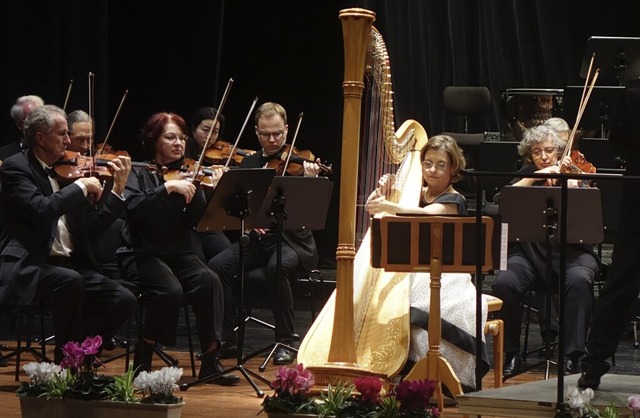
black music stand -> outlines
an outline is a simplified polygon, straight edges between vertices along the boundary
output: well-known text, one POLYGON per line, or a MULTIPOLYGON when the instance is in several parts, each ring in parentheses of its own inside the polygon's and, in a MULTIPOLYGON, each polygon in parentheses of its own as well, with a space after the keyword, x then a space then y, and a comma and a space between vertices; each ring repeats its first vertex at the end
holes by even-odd
MULTIPOLYGON (((560 233, 562 229, 559 215, 564 209, 560 187, 529 186, 531 187, 505 186, 502 190, 500 198, 500 212, 502 216, 502 222, 508 224, 508 241, 513 242, 545 243, 547 256, 546 269, 546 328, 550 329, 550 314, 552 289, 551 278, 554 272, 550 255, 562 240, 560 233)), ((597 244, 603 241, 604 233, 600 190, 596 188, 568 188, 567 193, 567 233, 565 244, 597 244)), ((551 343, 548 331, 545 336, 545 379, 548 379, 551 361, 551 343)), ((561 326, 558 332, 561 348, 558 353, 558 374, 564 373, 564 333, 561 326)), ((561 279, 558 286, 559 304, 564 305, 564 283, 561 279)), ((528 367, 524 367, 516 373, 509 375, 506 379, 522 373, 538 365, 539 363, 528 367)), ((558 272, 562 277, 566 272, 558 272)), ((560 314, 565 309, 559 309, 560 314)), ((561 318, 560 325, 564 324, 561 318)))
MULTIPOLYGON (((245 225, 255 217, 271 182, 275 174, 275 170, 258 168, 259 169, 234 169, 227 172, 220 179, 196 228, 198 232, 202 231, 239 229, 242 234, 239 247, 240 263, 240 301, 238 309, 244 316, 244 247, 249 243, 245 225)), ((239 323, 237 338, 237 361, 235 366, 202 378, 192 382, 180 385, 180 390, 185 391, 193 386, 214 380, 222 375, 236 370, 240 372, 254 389, 258 397, 264 397, 264 392, 258 387, 249 374, 269 385, 270 381, 243 366, 244 321, 239 323)))
POLYGON ((600 69, 599 80, 605 81, 605 85, 612 82, 617 85, 624 85, 629 81, 640 77, 640 38, 636 37, 615 37, 593 36, 588 39, 584 57, 580 72, 581 78, 586 78, 593 53, 595 56, 594 63, 592 68, 592 72, 598 68, 600 69))
MULTIPOLYGON (((252 228, 268 228, 276 231, 277 239, 276 272, 280 281, 282 254, 282 233, 284 229, 293 230, 303 228, 313 230, 323 229, 325 225, 333 184, 328 178, 324 177, 279 176, 273 178, 269 191, 257 215, 252 222, 252 228), (314 203, 310 204, 309 199, 312 195, 314 203)), ((281 342, 276 342, 251 353, 246 356, 243 361, 270 350, 264 361, 259 367, 259 371, 264 372, 268 362, 279 348, 283 347, 297 352, 297 349, 281 342)), ((279 305, 280 301, 276 299, 275 304, 279 305)))

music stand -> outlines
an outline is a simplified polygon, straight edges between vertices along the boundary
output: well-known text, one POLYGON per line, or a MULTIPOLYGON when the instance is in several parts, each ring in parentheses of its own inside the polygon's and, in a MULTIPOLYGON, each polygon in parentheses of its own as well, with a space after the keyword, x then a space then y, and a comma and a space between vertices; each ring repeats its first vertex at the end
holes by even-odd
MULTIPOLYGON (((500 211, 503 223, 508 223, 508 241, 513 242, 521 242, 544 243, 546 247, 546 327, 550 330, 550 315, 552 287, 551 280, 553 273, 552 259, 550 255, 562 240, 560 233, 562 228, 559 214, 566 208, 561 198, 561 187, 532 186, 528 187, 506 186, 502 189, 500 201, 500 211)), ((566 237, 565 244, 599 244, 604 238, 604 233, 600 190, 596 188, 568 188, 567 192, 566 237)), ((545 379, 549 378, 549 370, 551 363, 551 344, 549 333, 545 333, 545 379)), ((558 312, 564 313, 564 283, 561 279, 557 289, 561 307, 558 312)), ((564 372, 564 354, 560 348, 558 355, 558 375, 564 372)), ((564 348, 564 331, 561 326, 558 331, 560 347, 564 348)), ((518 372, 506 377, 512 377, 536 366, 536 364, 528 368, 524 367, 518 372)), ((558 272, 562 278, 566 272, 558 272)), ((564 322, 561 317, 560 325, 564 322)))
POLYGON ((592 36, 588 40, 580 72, 581 78, 586 78, 592 56, 595 52, 595 57, 592 71, 598 68, 600 69, 599 80, 613 82, 618 85, 624 85, 629 81, 640 77, 640 38, 636 37, 616 37, 592 36))
POLYGON ((440 293, 441 272, 460 272, 477 273, 479 264, 483 273, 488 273, 492 266, 491 243, 493 231, 493 221, 488 215, 481 218, 480 229, 475 217, 461 216, 439 216, 408 213, 373 219, 371 226, 371 259, 372 267, 398 272, 430 272, 430 299, 428 329, 429 350, 425 359, 419 360, 410 372, 403 378, 407 380, 418 380, 427 378, 436 382, 435 394, 439 410, 443 409, 442 383, 446 386, 454 397, 463 393, 460 381, 455 374, 448 361, 442 357, 440 350, 441 332, 440 293), (482 259, 478 260, 477 245, 478 229, 480 231, 482 259))
MULTIPOLYGON (((242 168, 230 170, 222 175, 196 228, 197 231, 223 230, 240 229, 241 234, 239 250, 240 262, 239 310, 244 316, 244 248, 248 243, 248 237, 245 233, 245 225, 255 217, 262 201, 275 174, 275 170, 259 168, 255 169, 242 168)), ((258 397, 264 397, 264 392, 255 384, 249 373, 268 385, 270 381, 243 366, 244 321, 239 323, 237 338, 237 359, 235 366, 202 378, 192 382, 180 385, 180 390, 185 391, 193 386, 214 380, 218 377, 233 371, 239 371, 254 389, 258 397)))
MULTIPOLYGON (((610 130, 609 123, 624 93, 625 87, 619 86, 594 86, 588 103, 581 118, 578 128, 583 132, 585 137, 594 137, 607 138, 610 130), (596 132, 600 136, 594 136, 596 132)), ((564 105, 564 118, 571 127, 575 124, 577 113, 584 88, 581 86, 567 86, 564 90, 563 107, 564 105)))
MULTIPOLYGON (((333 183, 326 177, 279 176, 274 177, 266 197, 257 215, 252 221, 252 228, 261 228, 275 230, 277 236, 276 273, 280 281, 282 254, 282 230, 296 230, 300 229, 319 230, 324 228, 330 202, 333 183), (313 196, 313 204, 309 204, 309 196, 313 196)), ((245 361, 266 351, 271 350, 259 367, 259 371, 264 372, 268 362, 279 348, 283 347, 298 352, 295 348, 281 342, 275 342, 246 356, 245 361)), ((279 306, 280 302, 276 297, 275 306, 279 306)), ((280 294, 277 290, 276 296, 280 294)))

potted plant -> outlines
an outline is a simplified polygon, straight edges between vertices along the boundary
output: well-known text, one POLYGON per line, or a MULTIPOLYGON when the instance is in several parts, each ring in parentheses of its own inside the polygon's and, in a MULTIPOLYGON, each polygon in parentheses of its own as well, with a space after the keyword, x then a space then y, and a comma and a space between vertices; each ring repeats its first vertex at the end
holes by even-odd
POLYGON ((98 375, 97 370, 101 364, 96 358, 102 343, 101 336, 89 337, 82 343, 70 342, 63 347, 64 358, 60 365, 49 363, 28 363, 23 368, 29 377, 30 382, 23 382, 17 392, 20 399, 22 418, 51 418, 77 416, 89 416, 97 418, 131 417, 140 418, 180 418, 183 403, 181 398, 175 397, 173 393, 182 374, 182 369, 167 367, 150 373, 142 372, 134 380, 134 370, 130 366, 127 372, 119 376, 98 375))
POLYGON ((317 396, 310 396, 310 389, 314 383, 313 375, 301 363, 294 368, 281 367, 271 385, 275 392, 273 396, 267 396, 261 405, 269 417, 292 416, 312 416, 346 418, 358 417, 375 418, 430 418, 439 416, 439 411, 428 402, 435 391, 435 382, 429 380, 413 381, 403 381, 389 389, 385 395, 382 391, 382 379, 373 376, 357 378, 352 382, 340 382, 334 386, 330 385, 317 396))

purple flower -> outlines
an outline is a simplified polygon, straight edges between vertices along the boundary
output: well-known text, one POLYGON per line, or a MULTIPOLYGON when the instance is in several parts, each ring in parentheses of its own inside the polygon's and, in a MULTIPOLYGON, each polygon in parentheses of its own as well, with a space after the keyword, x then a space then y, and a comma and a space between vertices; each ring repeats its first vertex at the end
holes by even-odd
POLYGON ((361 399, 365 402, 372 404, 376 404, 380 398, 380 392, 382 388, 382 382, 380 378, 372 376, 364 376, 366 377, 358 378, 354 379, 354 384, 357 390, 361 395, 361 399))
POLYGON ((637 395, 631 395, 628 399, 628 407, 634 411, 640 411, 640 395, 636 394, 637 395))
POLYGON ((82 350, 83 350, 85 355, 97 355, 102 344, 102 337, 98 335, 94 337, 87 337, 81 346, 82 350))
POLYGON ((405 380, 398 384, 395 390, 397 400, 400 402, 400 407, 401 411, 421 410, 429 410, 429 398, 433 395, 435 388, 435 382, 430 380, 407 381, 405 380))
POLYGON ((75 342, 67 342, 62 348, 64 358, 61 362, 61 367, 66 368, 76 369, 76 370, 81 368, 84 362, 85 354, 79 343, 75 342))
POLYGON ((285 366, 281 366, 277 373, 276 379, 271 383, 271 387, 276 390, 276 394, 288 394, 293 395, 307 393, 314 384, 314 379, 312 373, 304 368, 303 364, 301 363, 294 368, 288 368, 285 366))

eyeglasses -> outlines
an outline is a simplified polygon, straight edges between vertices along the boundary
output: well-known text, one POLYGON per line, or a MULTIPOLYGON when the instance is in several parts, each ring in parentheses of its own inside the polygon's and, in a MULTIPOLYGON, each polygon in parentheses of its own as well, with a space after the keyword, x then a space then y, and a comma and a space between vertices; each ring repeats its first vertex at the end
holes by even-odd
POLYGON ((169 142, 175 142, 177 139, 181 142, 186 142, 189 136, 185 135, 177 135, 173 133, 170 133, 162 135, 163 138, 169 142))
POLYGON ((284 131, 279 131, 277 132, 258 132, 258 134, 262 140, 266 141, 270 139, 270 137, 272 137, 276 140, 277 140, 281 139, 284 134, 284 131))
POLYGON ((544 148, 536 148, 531 150, 531 155, 536 158, 541 156, 543 152, 547 155, 551 155, 555 153, 557 151, 557 147, 548 147, 544 148))
POLYGON ((421 164, 423 169, 428 170, 433 169, 431 168, 435 167, 437 171, 442 171, 446 170, 449 166, 449 164, 445 162, 439 162, 434 164, 432 161, 423 161, 421 164))

